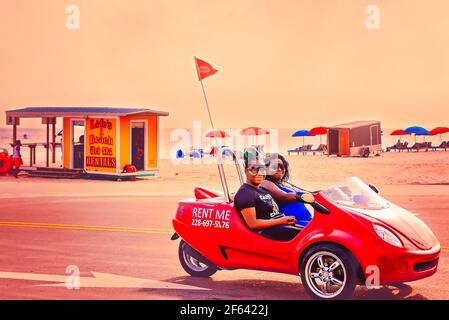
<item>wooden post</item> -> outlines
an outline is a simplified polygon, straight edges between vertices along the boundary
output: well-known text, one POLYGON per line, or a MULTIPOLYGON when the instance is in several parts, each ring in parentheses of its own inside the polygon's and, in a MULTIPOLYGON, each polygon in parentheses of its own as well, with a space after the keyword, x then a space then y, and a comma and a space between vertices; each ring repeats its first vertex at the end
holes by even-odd
POLYGON ((47 117, 46 130, 46 147, 47 145, 46 154, 46 167, 49 167, 49 139, 49 123, 50 119, 48 118, 47 117))
POLYGON ((56 134, 55 130, 56 123, 56 119, 54 119, 54 121, 52 123, 52 156, 52 163, 55 163, 56 161, 56 151, 55 144, 56 134))
POLYGON ((14 121, 13 124, 13 146, 15 145, 17 138, 17 118, 14 118, 13 121, 14 121))

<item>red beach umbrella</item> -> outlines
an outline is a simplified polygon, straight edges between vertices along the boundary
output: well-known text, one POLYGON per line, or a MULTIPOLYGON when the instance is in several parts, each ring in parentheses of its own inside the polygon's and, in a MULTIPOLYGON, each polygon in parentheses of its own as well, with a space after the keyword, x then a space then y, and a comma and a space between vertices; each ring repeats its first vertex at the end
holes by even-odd
POLYGON ((320 126, 319 127, 315 127, 311 129, 308 131, 309 135, 322 135, 327 134, 328 130, 328 128, 320 126))
POLYGON ((212 137, 219 138, 223 138, 230 137, 229 134, 222 130, 214 130, 216 131, 211 130, 205 134, 205 137, 214 138, 212 137))
POLYGON ((440 139, 441 139, 441 135, 449 132, 449 128, 447 127, 437 127, 435 128, 430 131, 429 130, 429 135, 440 135, 440 139))
POLYGON ((313 135, 319 135, 320 137, 320 145, 322 144, 322 140, 321 136, 327 134, 328 132, 328 128, 321 126, 317 127, 315 127, 309 130, 308 133, 308 134, 312 136, 313 135))
POLYGON ((394 130, 390 135, 394 136, 399 135, 404 135, 404 133, 402 129, 397 129, 399 130, 394 130))
POLYGON ((410 133, 404 133, 404 130, 400 129, 396 130, 395 130, 389 135, 394 136, 398 136, 399 134, 400 138, 399 140, 401 140, 403 134, 404 135, 410 135, 410 133))
POLYGON ((248 127, 243 129, 239 132, 243 135, 249 135, 247 136, 256 135, 262 135, 271 133, 267 130, 257 127, 248 127))
MULTIPOLYGON (((267 130, 257 127, 249 127, 242 129, 240 132, 241 135, 247 136, 251 136, 266 135, 270 134, 269 130, 267 130)), ((255 141, 252 141, 253 144, 255 144, 255 141)), ((252 138, 251 140, 253 140, 252 138)))

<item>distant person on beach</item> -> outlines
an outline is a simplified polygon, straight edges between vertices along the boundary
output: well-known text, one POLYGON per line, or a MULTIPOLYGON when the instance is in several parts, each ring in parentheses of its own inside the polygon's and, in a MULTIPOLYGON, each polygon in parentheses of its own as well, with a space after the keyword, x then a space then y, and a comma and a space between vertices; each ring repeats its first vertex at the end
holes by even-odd
POLYGON ((13 153, 11 157, 12 166, 11 173, 13 176, 17 178, 18 176, 20 166, 23 164, 20 148, 22 145, 20 140, 16 140, 13 146, 13 153))
POLYGON ((245 151, 244 155, 246 182, 239 189, 235 195, 234 202, 236 208, 243 218, 249 228, 269 238, 280 240, 290 240, 298 234, 300 229, 294 226, 296 222, 294 217, 290 216, 286 216, 280 212, 278 206, 269 193, 259 186, 264 180, 267 169, 264 162, 260 157, 259 153, 245 151))
POLYGON ((13 146, 13 153, 12 157, 15 158, 21 158, 20 148, 22 145, 20 140, 16 140, 13 146))

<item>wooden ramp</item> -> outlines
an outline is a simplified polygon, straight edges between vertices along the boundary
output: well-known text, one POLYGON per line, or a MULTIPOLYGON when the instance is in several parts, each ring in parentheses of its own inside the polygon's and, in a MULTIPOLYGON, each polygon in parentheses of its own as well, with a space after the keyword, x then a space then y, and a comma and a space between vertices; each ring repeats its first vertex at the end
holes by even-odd
POLYGON ((58 168, 36 167, 21 167, 20 170, 24 172, 27 172, 29 177, 49 178, 58 179, 78 179, 82 178, 84 170, 80 169, 72 169, 58 168))

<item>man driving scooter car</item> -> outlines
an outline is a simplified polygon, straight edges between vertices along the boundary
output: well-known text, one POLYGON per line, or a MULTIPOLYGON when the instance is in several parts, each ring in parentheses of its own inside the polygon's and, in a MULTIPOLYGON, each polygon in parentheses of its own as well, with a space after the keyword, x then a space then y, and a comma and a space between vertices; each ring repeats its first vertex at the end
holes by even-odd
POLYGON ((302 229, 295 226, 296 221, 293 216, 286 216, 280 212, 276 203, 268 192, 258 187, 264 180, 266 174, 267 168, 264 162, 260 157, 260 153, 245 151, 244 158, 246 181, 239 189, 235 195, 234 200, 235 207, 240 213, 244 219, 248 227, 253 230, 268 238, 277 240, 286 241, 293 239, 302 229))

